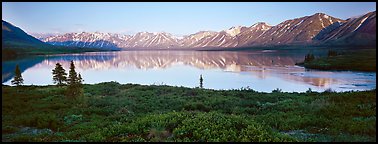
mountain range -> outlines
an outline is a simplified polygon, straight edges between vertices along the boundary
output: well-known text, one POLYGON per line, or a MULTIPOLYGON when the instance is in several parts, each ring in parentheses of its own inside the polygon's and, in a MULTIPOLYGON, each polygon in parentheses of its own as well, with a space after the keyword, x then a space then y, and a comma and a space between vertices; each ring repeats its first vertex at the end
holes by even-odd
POLYGON ((44 42, 48 44, 60 46, 102 48, 140 49, 140 48, 157 49, 170 49, 201 48, 225 48, 242 47, 265 46, 290 45, 375 45, 376 39, 376 10, 358 17, 351 18, 344 20, 327 15, 323 13, 318 13, 308 16, 287 20, 274 26, 269 25, 263 22, 259 22, 248 27, 242 26, 238 26, 217 32, 215 31, 200 31, 196 33, 179 38, 164 32, 155 33, 147 32, 140 32, 133 35, 125 35, 108 33, 94 32, 67 33, 60 35, 47 35, 45 38, 42 34, 38 40, 22 31, 22 30, 4 21, 3 22, 3 43, 9 41, 16 39, 21 42, 34 43, 40 43, 44 42), (14 32, 11 34, 8 32, 14 32))
MULTIPOLYGON (((20 56, 25 55, 34 55, 47 54, 70 53, 84 52, 103 51, 110 51, 119 50, 121 49, 116 47, 108 48, 103 48, 106 44, 100 46, 94 47, 83 46, 85 47, 71 46, 60 46, 52 45, 48 43, 42 41, 28 34, 20 28, 9 23, 3 20, 2 21, 2 60, 7 60, 14 59, 20 56)), ((81 43, 80 41, 76 41, 76 45, 81 43)), ((107 44, 113 46, 115 44, 107 44)), ((102 40, 96 41, 98 42, 102 40)))
POLYGON ((2 45, 13 45, 15 46, 20 45, 18 46, 27 45, 34 45, 38 46, 42 45, 46 45, 45 43, 38 39, 28 34, 21 29, 3 20, 2 21, 2 45))

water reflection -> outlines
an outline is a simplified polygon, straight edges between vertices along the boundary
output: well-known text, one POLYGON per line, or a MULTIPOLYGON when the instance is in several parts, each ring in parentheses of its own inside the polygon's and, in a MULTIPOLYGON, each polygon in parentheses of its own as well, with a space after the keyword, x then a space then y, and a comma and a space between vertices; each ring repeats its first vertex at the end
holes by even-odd
POLYGON ((293 65, 297 62, 301 61, 304 57, 300 56, 295 57, 283 56, 277 56, 253 53, 251 52, 247 53, 233 52, 207 52, 185 51, 126 51, 122 52, 106 52, 92 53, 69 55, 62 55, 52 56, 41 63, 39 66, 53 65, 57 62, 64 64, 68 64, 70 60, 76 61, 76 65, 84 70, 89 69, 97 69, 101 70, 111 68, 125 68, 130 66, 134 66, 137 68, 145 70, 158 68, 163 69, 167 68, 179 63, 196 67, 202 69, 210 69, 219 68, 236 72, 244 71, 241 66, 257 66, 261 67, 274 66, 288 66, 293 65))
POLYGON ((17 59, 19 60, 8 61, 2 62, 2 82, 10 81, 10 79, 14 77, 14 71, 17 63, 18 64, 19 64, 20 69, 22 73, 27 69, 32 67, 39 63, 40 63, 45 59, 42 57, 27 57, 29 58, 17 59))
POLYGON ((115 80, 121 83, 137 83, 141 84, 164 83, 170 85, 193 87, 197 86, 199 74, 204 74, 207 88, 222 89, 227 89, 244 87, 249 86, 254 89, 260 91, 270 91, 276 88, 280 88, 285 91, 304 91, 310 88, 320 91, 329 88, 340 91, 369 89, 375 87, 375 73, 364 73, 361 75, 355 72, 336 72, 306 71, 303 67, 294 66, 295 63, 303 60, 305 53, 292 53, 288 51, 268 51, 264 52, 260 51, 248 52, 211 52, 189 51, 124 51, 120 52, 99 52, 79 54, 57 55, 13 61, 3 62, 2 81, 5 84, 10 84, 10 80, 13 76, 13 71, 16 63, 20 64, 26 84, 52 84, 51 75, 51 71, 59 61, 67 71, 71 60, 73 60, 78 71, 82 73, 86 83, 96 83, 107 81, 115 80), (35 73, 42 74, 39 78, 35 78, 35 73), (32 76, 34 73, 34 77, 26 78, 28 75, 32 76))

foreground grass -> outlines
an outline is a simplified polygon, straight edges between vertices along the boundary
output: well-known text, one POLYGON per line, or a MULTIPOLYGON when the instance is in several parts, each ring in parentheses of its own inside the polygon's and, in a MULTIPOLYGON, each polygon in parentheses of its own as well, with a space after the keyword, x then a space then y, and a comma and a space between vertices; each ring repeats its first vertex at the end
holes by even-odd
POLYGON ((344 54, 331 57, 325 57, 317 58, 313 61, 299 64, 300 65, 305 66, 303 67, 312 69, 329 70, 342 70, 363 71, 367 71, 369 72, 376 71, 376 50, 375 48, 373 49, 366 49, 355 51, 348 52, 344 54))
POLYGON ((50 86, 26 86, 18 87, 2 86, 2 141, 376 141, 376 91, 348 92, 339 93, 331 92, 284 93, 280 92, 262 93, 248 89, 232 90, 211 90, 203 89, 152 85, 148 86, 130 84, 122 85, 112 82, 84 86, 84 96, 74 99, 69 99, 64 96, 64 87, 50 86))

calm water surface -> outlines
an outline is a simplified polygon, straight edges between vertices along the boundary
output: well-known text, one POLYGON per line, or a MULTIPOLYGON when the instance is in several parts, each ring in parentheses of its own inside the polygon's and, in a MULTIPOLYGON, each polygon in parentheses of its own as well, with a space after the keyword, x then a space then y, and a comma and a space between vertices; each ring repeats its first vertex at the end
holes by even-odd
POLYGON ((363 90, 372 89, 376 87, 376 73, 341 71, 343 72, 330 71, 307 70, 301 67, 295 65, 295 63, 303 61, 305 53, 292 52, 288 51, 264 51, 242 52, 212 52, 190 51, 131 51, 109 52, 94 52, 78 54, 71 54, 47 56, 30 58, 2 62, 2 83, 10 86, 10 84, 16 64, 20 64, 25 85, 48 85, 53 84, 52 77, 52 70, 57 62, 61 63, 68 73, 70 61, 73 60, 75 64, 77 72, 81 73, 85 83, 91 84, 103 82, 114 81, 125 84, 128 83, 134 83, 146 85, 154 84, 158 85, 162 84, 176 86, 195 87, 199 86, 199 77, 202 73, 204 80, 204 87, 212 89, 238 89, 242 87, 249 87, 258 91, 270 92, 275 89, 279 88, 287 92, 304 92, 310 88, 315 91, 323 91, 329 88, 338 91, 363 90))

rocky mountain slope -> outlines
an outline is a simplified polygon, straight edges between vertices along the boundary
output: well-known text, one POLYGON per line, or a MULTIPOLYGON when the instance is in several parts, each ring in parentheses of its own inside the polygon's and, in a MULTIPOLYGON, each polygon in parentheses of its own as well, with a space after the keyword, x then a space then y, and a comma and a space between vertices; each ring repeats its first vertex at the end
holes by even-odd
POLYGON ((320 42, 323 42, 337 44, 367 44, 365 43, 371 44, 375 44, 376 40, 376 11, 372 12, 370 12, 362 16, 355 18, 351 18, 346 21, 344 21, 341 23, 338 22, 333 24, 320 32, 317 35, 314 39, 320 42))
POLYGON ((61 45, 87 47, 117 47, 126 49, 131 48, 161 48, 165 49, 176 48, 193 48, 220 47, 224 48, 256 46, 289 45, 331 44, 335 43, 347 45, 351 43, 370 44, 376 40, 375 31, 375 11, 359 17, 345 20, 333 17, 323 13, 318 13, 308 16, 287 20, 275 26, 271 26, 263 22, 257 23, 249 27, 239 26, 217 32, 213 31, 201 31, 194 34, 188 35, 180 39, 168 33, 160 32, 161 33, 140 32, 134 35, 124 35, 104 33, 90 33, 86 32, 78 33, 70 33, 58 36, 52 36, 44 38, 41 40, 54 45, 61 45))

